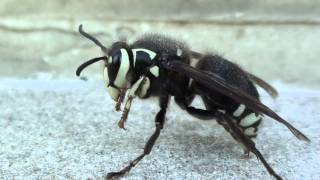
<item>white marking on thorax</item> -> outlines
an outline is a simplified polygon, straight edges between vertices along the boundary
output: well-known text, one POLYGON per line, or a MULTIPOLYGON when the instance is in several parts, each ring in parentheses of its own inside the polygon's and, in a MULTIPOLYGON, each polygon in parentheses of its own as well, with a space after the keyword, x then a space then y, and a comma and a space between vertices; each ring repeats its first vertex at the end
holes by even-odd
POLYGON ((244 112, 246 107, 244 106, 246 105, 241 104, 233 114, 233 116, 237 117, 241 116, 243 112, 244 112))
POLYGON ((260 115, 256 116, 255 113, 252 113, 248 115, 240 121, 240 126, 245 127, 247 127, 253 124, 259 120, 260 120, 261 116, 260 115))
POLYGON ((159 77, 159 67, 157 66, 155 66, 151 68, 150 69, 149 71, 156 77, 159 77))
MULTIPOLYGON (((156 53, 150 50, 141 48, 136 48, 138 49, 132 49, 133 53, 134 61, 134 68, 136 63, 137 53, 138 51, 142 51, 148 54, 151 60, 154 60, 155 56, 156 58, 156 53)), ((159 67, 155 66, 151 68, 150 69, 149 71, 156 77, 160 76, 159 75, 159 67)))
POLYGON ((156 57, 156 53, 150 50, 141 48, 136 48, 138 49, 132 49, 133 55, 134 59, 133 57, 134 61, 134 65, 135 67, 136 59, 136 54, 138 51, 142 51, 148 54, 151 60, 152 60, 156 57))
POLYGON ((126 83, 126 76, 130 68, 130 62, 128 53, 125 48, 124 50, 123 47, 121 50, 120 48, 121 54, 121 61, 120 66, 118 72, 118 73, 114 82, 114 83, 117 87, 124 88, 124 87, 126 83))

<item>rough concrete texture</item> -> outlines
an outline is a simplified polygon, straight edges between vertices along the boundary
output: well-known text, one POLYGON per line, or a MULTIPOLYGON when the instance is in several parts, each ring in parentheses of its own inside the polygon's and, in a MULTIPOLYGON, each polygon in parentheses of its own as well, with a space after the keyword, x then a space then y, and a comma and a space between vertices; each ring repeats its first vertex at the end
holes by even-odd
MULTIPOLYGON (((66 80, 62 81, 42 80, 25 80, 4 79, 0 81, 0 175, 1 179, 102 179, 107 172, 118 170, 139 154, 148 138, 154 129, 154 117, 158 109, 156 99, 142 100, 135 100, 126 126, 128 130, 124 131, 116 127, 120 114, 114 111, 114 104, 108 96, 103 86, 102 82, 66 80)), ((247 160, 241 159, 242 149, 215 121, 203 122, 189 116, 172 103, 170 107, 165 127, 150 156, 148 156, 123 179, 271 179, 261 163, 253 156, 247 160)), ((319 133, 320 125, 319 121, 320 95, 319 91, 312 91, 276 84, 280 92, 280 98, 274 101, 263 93, 262 98, 264 102, 303 132, 308 135, 312 142, 308 144, 300 142, 283 126, 268 118, 264 119, 263 127, 260 131, 257 140, 257 145, 267 160, 284 179, 307 180, 320 179, 320 138, 319 133)))
MULTIPOLYGON (((183 40, 193 49, 202 52, 215 52, 223 55, 232 61, 236 62, 253 72, 268 80, 280 80, 286 82, 318 87, 320 80, 319 62, 320 32, 320 1, 314 0, 252 1, 254 0, 240 1, 235 0, 227 1, 182 0, 174 1, 145 1, 141 0, 129 1, 120 1, 116 0, 102 1, 95 0, 85 1, 67 1, 63 0, 55 1, 39 2, 31 0, 24 1, 10 0, 2 0, 0 4, 0 60, 1 64, 0 71, 0 76, 35 77, 40 73, 47 73, 54 77, 73 77, 75 67, 86 59, 101 55, 98 50, 91 42, 79 36, 77 29, 80 23, 84 24, 85 29, 99 38, 105 44, 109 45, 121 36, 127 36, 129 40, 146 32, 159 32, 183 40)), ((93 74, 100 73, 100 70, 93 69, 89 72, 93 74)))

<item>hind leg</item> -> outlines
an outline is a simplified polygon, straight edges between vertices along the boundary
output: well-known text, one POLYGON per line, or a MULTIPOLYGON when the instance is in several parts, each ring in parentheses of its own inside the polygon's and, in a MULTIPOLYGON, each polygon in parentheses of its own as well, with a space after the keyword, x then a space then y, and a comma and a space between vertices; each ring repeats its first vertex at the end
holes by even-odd
POLYGON ((179 98, 175 97, 175 101, 185 110, 190 114, 202 120, 211 120, 216 119, 218 123, 224 127, 231 135, 233 138, 243 146, 246 152, 246 153, 251 152, 256 155, 256 156, 262 163, 269 173, 269 174, 273 176, 278 180, 282 180, 282 179, 273 169, 267 162, 262 155, 259 150, 255 147, 255 143, 245 134, 233 119, 228 114, 220 112, 221 111, 215 110, 216 111, 208 110, 198 109, 188 105, 186 101, 183 101, 183 98, 179 98))
POLYGON ((218 119, 219 124, 223 125, 225 127, 229 128, 231 133, 230 134, 240 143, 249 151, 247 152, 251 152, 256 155, 256 156, 262 163, 269 173, 271 175, 277 179, 278 180, 282 180, 282 179, 273 169, 266 161, 263 156, 260 152, 255 146, 255 144, 249 137, 244 134, 241 130, 232 120, 229 116, 224 114, 218 119))

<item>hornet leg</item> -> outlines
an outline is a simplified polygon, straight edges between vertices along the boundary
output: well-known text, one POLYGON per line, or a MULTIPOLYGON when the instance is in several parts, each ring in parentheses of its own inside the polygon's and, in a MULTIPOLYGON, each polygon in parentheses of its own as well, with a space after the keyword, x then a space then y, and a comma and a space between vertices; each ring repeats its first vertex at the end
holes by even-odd
POLYGON ((156 125, 156 129, 145 145, 143 153, 137 157, 137 158, 130 162, 131 163, 121 170, 117 172, 112 172, 108 173, 105 179, 109 180, 110 179, 116 179, 126 174, 127 173, 145 157, 143 156, 149 155, 156 141, 160 134, 160 132, 163 127, 165 120, 165 116, 169 100, 169 96, 167 95, 162 95, 160 98, 160 105, 161 109, 160 110, 157 114, 155 120, 156 125))

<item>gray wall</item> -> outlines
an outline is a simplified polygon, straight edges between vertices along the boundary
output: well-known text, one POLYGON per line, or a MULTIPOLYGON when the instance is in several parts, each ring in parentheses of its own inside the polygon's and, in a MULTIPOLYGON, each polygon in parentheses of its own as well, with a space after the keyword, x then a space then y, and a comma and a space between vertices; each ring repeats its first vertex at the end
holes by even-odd
MULTIPOLYGON (((87 40, 82 38, 77 32, 77 28, 80 23, 84 24, 84 28, 95 35, 108 46, 121 36, 128 36, 130 40, 145 32, 158 32, 173 36, 184 41, 197 51, 218 53, 239 64, 246 69, 270 81, 280 80, 289 83, 301 84, 314 87, 320 87, 319 57, 320 51, 320 1, 312 0, 264 0, 249 0, 245 1, 233 0, 226 1, 182 0, 173 1, 113 0, 104 1, 92 0, 79 1, 71 0, 41 1, 27 0, 23 1, 13 0, 1 0, 0 5, 0 77, 19 77, 34 78, 44 73, 55 78, 75 78, 74 72, 77 66, 85 60, 100 55, 99 49, 87 40)), ((101 70, 96 66, 86 71, 86 75, 93 77, 100 75, 101 70)))

